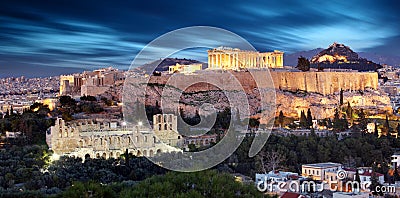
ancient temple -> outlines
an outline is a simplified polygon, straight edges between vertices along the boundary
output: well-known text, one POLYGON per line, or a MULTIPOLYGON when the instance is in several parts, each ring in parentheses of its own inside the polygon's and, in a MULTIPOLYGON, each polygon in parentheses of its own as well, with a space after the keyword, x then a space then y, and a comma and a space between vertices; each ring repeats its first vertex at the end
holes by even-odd
POLYGON ((276 50, 272 52, 263 52, 243 50, 237 48, 220 47, 208 50, 208 69, 217 69, 234 70, 254 68, 283 68, 283 52, 276 50))

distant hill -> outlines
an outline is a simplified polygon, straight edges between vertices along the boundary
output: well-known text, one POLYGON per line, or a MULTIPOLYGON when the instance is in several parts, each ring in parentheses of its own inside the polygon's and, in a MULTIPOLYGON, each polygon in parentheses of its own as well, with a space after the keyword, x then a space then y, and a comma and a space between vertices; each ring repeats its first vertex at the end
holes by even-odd
POLYGON ((352 50, 346 45, 334 42, 328 48, 321 51, 316 55, 312 57, 310 61, 311 63, 311 67, 317 68, 318 67, 326 68, 343 69, 351 69, 361 71, 375 71, 380 68, 382 68, 382 66, 378 64, 364 58, 360 58, 358 54, 352 50))
POLYGON ((316 48, 316 49, 305 51, 296 52, 291 54, 284 54, 284 65, 291 66, 295 66, 297 65, 298 57, 302 56, 308 58, 306 59, 310 59, 315 55, 319 53, 319 52, 323 50, 323 48, 316 48))
MULTIPOLYGON (((400 56, 383 55, 375 53, 367 52, 357 52, 359 58, 363 58, 378 64, 385 64, 393 66, 400 66, 400 56)), ((322 48, 318 48, 306 51, 302 51, 289 54, 285 53, 284 56, 284 64, 290 66, 296 66, 297 64, 298 57, 302 56, 307 58, 307 59, 311 60, 313 56, 317 55, 319 53, 325 49, 322 48)))
POLYGON ((169 68, 168 67, 172 65, 180 64, 185 65, 193 64, 197 64, 201 63, 204 70, 207 66, 207 64, 199 61, 190 59, 170 58, 164 58, 166 59, 162 59, 155 61, 151 62, 137 68, 135 69, 143 71, 149 74, 153 72, 152 68, 156 67, 155 71, 159 71, 160 72, 164 71, 168 71, 169 68))

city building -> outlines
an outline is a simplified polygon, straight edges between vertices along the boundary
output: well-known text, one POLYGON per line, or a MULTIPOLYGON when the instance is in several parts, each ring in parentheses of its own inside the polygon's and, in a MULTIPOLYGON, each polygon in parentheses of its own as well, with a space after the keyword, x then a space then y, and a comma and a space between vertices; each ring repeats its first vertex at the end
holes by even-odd
POLYGON ((197 71, 202 70, 202 64, 198 64, 182 65, 178 63, 176 63, 176 65, 169 66, 169 70, 168 71, 170 74, 175 73, 177 72, 186 74, 193 73, 197 71))
POLYGON ((324 181, 328 181, 333 180, 333 181, 337 180, 336 176, 336 172, 341 169, 343 168, 342 164, 330 162, 326 162, 324 163, 306 164, 302 165, 302 176, 309 177, 315 180, 324 181), (335 173, 334 177, 329 177, 334 175, 328 174, 328 172, 329 172, 335 172, 335 173))
POLYGON ((241 69, 258 68, 283 68, 283 52, 276 50, 272 52, 263 52, 242 50, 237 48, 220 47, 208 50, 208 68, 211 69, 237 70, 241 69))
POLYGON ((82 73, 70 75, 60 75, 60 89, 59 91, 60 95, 78 95, 85 96, 83 95, 89 96, 87 95, 95 96, 101 94, 110 89, 111 86, 115 85, 118 81, 122 83, 125 78, 124 72, 114 68, 111 67, 107 68, 99 69, 92 71, 86 71, 82 73))

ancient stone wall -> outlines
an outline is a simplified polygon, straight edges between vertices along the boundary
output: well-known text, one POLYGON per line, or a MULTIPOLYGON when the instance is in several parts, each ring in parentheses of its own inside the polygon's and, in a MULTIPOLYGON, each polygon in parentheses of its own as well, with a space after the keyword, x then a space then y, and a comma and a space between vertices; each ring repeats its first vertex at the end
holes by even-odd
POLYGON ((180 74, 172 76, 152 76, 149 83, 164 84, 177 85, 176 87, 180 88, 179 85, 183 85, 189 82, 195 82, 202 78, 206 82, 213 82, 215 86, 200 83, 192 85, 186 92, 192 92, 216 90, 220 89, 230 91, 242 88, 237 84, 238 80, 247 93, 255 88, 273 88, 281 90, 294 91, 298 90, 328 95, 338 92, 342 89, 345 91, 362 91, 368 88, 377 89, 378 85, 378 74, 374 72, 301 72, 279 71, 270 71, 270 76, 267 71, 259 70, 261 71, 245 72, 211 72, 201 73, 197 75, 186 75, 180 74), (256 83, 253 79, 252 75, 266 79, 256 83))

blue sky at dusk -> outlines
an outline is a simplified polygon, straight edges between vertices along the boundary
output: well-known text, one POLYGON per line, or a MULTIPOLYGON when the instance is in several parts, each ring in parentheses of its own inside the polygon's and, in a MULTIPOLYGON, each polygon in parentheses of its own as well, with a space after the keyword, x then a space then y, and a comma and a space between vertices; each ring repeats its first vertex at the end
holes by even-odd
MULTIPOLYGON (((346 44, 356 51, 364 51, 387 55, 400 55, 400 16, 399 12, 400 8, 395 1, 290 1, 286 0, 274 1, 204 1, 56 1, 2 1, 0 8, 0 67, 6 67, 15 68, 20 67, 29 68, 37 66, 70 67, 89 69, 111 65, 126 69, 139 51, 149 42, 165 33, 180 28, 197 25, 218 27, 234 32, 250 42, 258 51, 265 51, 277 49, 288 53, 320 47, 326 47, 334 41, 346 44)), ((186 57, 196 59, 196 53, 192 53, 193 57, 186 57)))

